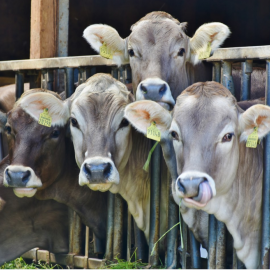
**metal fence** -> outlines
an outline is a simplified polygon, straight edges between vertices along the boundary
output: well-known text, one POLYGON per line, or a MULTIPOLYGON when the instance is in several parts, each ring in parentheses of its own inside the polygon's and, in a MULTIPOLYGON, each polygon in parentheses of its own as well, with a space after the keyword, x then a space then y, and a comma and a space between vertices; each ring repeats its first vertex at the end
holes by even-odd
MULTIPOLYGON (((78 57, 70 57, 12 61, 0 62, 0 71, 14 71, 16 80, 16 98, 20 97, 24 90, 24 74, 30 75, 30 88, 40 87, 35 81, 41 71, 41 86, 46 89, 53 90, 53 70, 64 70, 66 98, 71 96, 74 91, 74 69, 78 69, 78 84, 83 83, 87 78, 96 73, 96 66, 109 66, 113 77, 124 83, 131 83, 131 73, 128 65, 117 68, 113 61, 97 56, 82 56, 78 57)), ((235 95, 232 77, 232 63, 241 62, 242 71, 241 100, 247 100, 250 96, 252 65, 254 60, 266 62, 266 104, 270 106, 270 46, 232 48, 218 49, 207 61, 213 63, 213 80, 221 83, 235 95)), ((138 259, 143 259, 146 253, 145 244, 143 240, 143 233, 135 226, 133 234, 132 217, 127 212, 123 200, 120 196, 109 193, 107 225, 106 259, 111 260, 117 255, 122 258, 126 253, 126 259, 130 259, 132 235, 134 235, 138 259), (127 220, 127 233, 124 238, 124 220, 127 220)), ((26 258, 61 264, 81 268, 97 268, 104 264, 104 260, 100 260, 93 258, 88 258, 89 228, 86 227, 84 252, 80 249, 79 240, 82 234, 81 229, 82 228, 80 219, 75 212, 70 211, 70 238, 69 254, 63 255, 54 254, 36 248, 22 255, 26 258)), ((264 140, 263 214, 262 223, 262 247, 261 264, 262 268, 269 268, 270 230, 270 134, 264 140)), ((151 162, 150 223, 149 255, 155 243, 159 238, 159 221, 160 187, 161 176, 160 167, 162 155, 161 148, 157 147, 153 154, 151 162)), ((209 215, 209 227, 208 268, 226 268, 226 242, 228 242, 226 227, 222 222, 216 220, 214 216, 209 215)), ((186 225, 182 222, 184 248, 181 252, 181 267, 202 268, 203 266, 200 256, 200 246, 186 225), (191 260, 187 263, 189 256, 191 260)), ((167 249, 165 261, 168 268, 176 268, 179 261, 177 248, 178 238, 178 229, 176 228, 167 233, 167 249)), ((178 208, 170 197, 167 207, 169 219, 167 223, 169 229, 178 222, 178 208)), ((149 262, 153 267, 159 265, 159 253, 157 248, 152 256, 147 257, 149 262)), ((243 264, 238 260, 234 251, 231 259, 233 268, 243 268, 243 264)), ((100 253, 99 241, 95 241, 95 252, 100 253)), ((170 192, 170 177, 168 177, 168 192, 170 192)))

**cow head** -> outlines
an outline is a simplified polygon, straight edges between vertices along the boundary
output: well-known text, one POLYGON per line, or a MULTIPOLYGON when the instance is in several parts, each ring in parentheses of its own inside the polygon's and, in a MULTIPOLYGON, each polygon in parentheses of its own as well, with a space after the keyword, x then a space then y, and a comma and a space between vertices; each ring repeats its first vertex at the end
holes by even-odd
POLYGON ((174 199, 178 204, 182 198, 186 206, 205 210, 212 198, 216 196, 221 196, 228 192, 236 178, 239 163, 240 147, 245 147, 245 142, 248 136, 253 132, 256 126, 258 129, 258 135, 259 139, 265 136, 270 130, 270 107, 263 105, 255 105, 251 107, 244 112, 237 104, 236 100, 228 90, 220 84, 215 82, 208 82, 204 83, 196 83, 186 89, 178 98, 172 116, 165 110, 151 101, 137 102, 127 106, 125 114, 130 123, 136 127, 141 132, 146 133, 147 126, 150 126, 152 117, 156 116, 155 120, 158 124, 161 132, 168 134, 173 141, 174 150, 176 155, 178 176, 173 183, 172 187, 174 199), (171 117, 171 124, 169 129, 165 132, 169 121, 171 117), (162 119, 158 120, 157 114, 162 119))
POLYGON ((170 111, 174 106, 176 97, 188 86, 189 74, 187 64, 195 65, 200 62, 199 58, 199 54, 207 49, 207 46, 211 45, 211 52, 215 51, 224 41, 230 33, 229 28, 225 25, 217 22, 205 24, 198 28, 192 39, 185 34, 187 23, 181 23, 170 15, 164 12, 151 12, 141 19, 131 27, 131 33, 126 39, 122 39, 114 28, 106 25, 99 24, 91 25, 84 30, 83 36, 94 49, 99 52, 101 46, 105 43, 108 48, 112 51, 113 59, 120 65, 129 61, 132 70, 133 84, 133 90, 136 95, 136 100, 152 100, 157 102, 170 111))
POLYGON ((37 191, 44 189, 50 185, 60 174, 63 166, 65 151, 66 122, 68 121, 68 109, 57 94, 47 90, 35 89, 26 92, 15 104, 13 108, 7 115, 7 122, 5 129, 8 139, 10 165, 5 169, 4 176, 4 185, 8 187, 13 187, 15 194, 19 197, 33 197, 37 191), (52 120, 51 127, 44 126, 38 123, 40 115, 45 109, 48 109, 48 113, 52 120))
POLYGON ((79 86, 70 101, 70 128, 75 151, 75 155, 77 163, 80 168, 79 185, 87 185, 93 190, 107 191, 109 189, 116 192, 116 187, 119 182, 119 171, 125 167, 130 154, 132 145, 130 132, 131 128, 128 121, 123 117, 125 108, 127 104, 133 101, 133 97, 124 85, 110 76, 105 74, 96 74, 89 79, 86 83, 79 86))

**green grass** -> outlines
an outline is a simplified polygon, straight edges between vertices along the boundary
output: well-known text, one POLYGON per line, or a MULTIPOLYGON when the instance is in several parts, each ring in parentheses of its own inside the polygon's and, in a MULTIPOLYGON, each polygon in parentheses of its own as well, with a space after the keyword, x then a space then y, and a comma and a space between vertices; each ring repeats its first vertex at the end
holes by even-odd
POLYGON ((53 264, 41 263, 40 261, 37 263, 35 263, 27 264, 22 257, 21 257, 9 262, 8 262, 1 266, 0 265, 0 269, 62 269, 62 267, 61 266, 57 264, 53 264))

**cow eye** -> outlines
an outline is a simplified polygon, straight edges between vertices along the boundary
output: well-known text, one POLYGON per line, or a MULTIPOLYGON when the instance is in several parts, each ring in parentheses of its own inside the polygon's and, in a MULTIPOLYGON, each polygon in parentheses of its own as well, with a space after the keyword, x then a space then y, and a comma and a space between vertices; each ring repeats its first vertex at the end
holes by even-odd
POLYGON ((178 56, 183 56, 185 52, 185 49, 183 48, 181 48, 178 53, 178 56))
POLYGON ((119 126, 119 129, 126 127, 129 125, 129 121, 128 120, 124 118, 121 122, 119 126))
POLYGON ((171 135, 173 139, 174 140, 175 140, 179 141, 179 137, 177 133, 178 132, 173 131, 172 130, 171 135))
POLYGON ((9 126, 7 126, 6 125, 5 130, 7 134, 11 134, 11 127, 9 126))
POLYGON ((73 127, 77 127, 78 125, 78 123, 76 119, 71 117, 70 120, 71 123, 73 127))
POLYGON ((58 130, 54 130, 51 134, 51 138, 58 138, 60 134, 60 131, 58 130))
POLYGON ((133 57, 135 54, 133 49, 129 49, 128 52, 130 57, 133 57))
POLYGON ((235 133, 227 133, 227 135, 226 133, 222 139, 222 142, 230 142, 231 141, 234 134, 235 133))

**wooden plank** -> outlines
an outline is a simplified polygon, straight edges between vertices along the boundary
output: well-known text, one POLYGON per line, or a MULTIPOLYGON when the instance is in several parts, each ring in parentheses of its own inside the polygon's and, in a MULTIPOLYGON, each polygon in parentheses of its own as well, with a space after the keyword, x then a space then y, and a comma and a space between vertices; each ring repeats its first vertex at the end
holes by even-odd
POLYGON ((57 0, 31 0, 31 22, 30 45, 30 58, 32 59, 53 57, 56 56, 57 30, 57 21, 58 7, 57 0))
POLYGON ((0 71, 5 71, 28 70, 37 70, 47 68, 57 68, 72 67, 95 66, 116 66, 116 63, 110 59, 106 59, 97 55, 91 56, 66 57, 55 58, 33 59, 28 60, 6 61, 0 61, 0 71))

